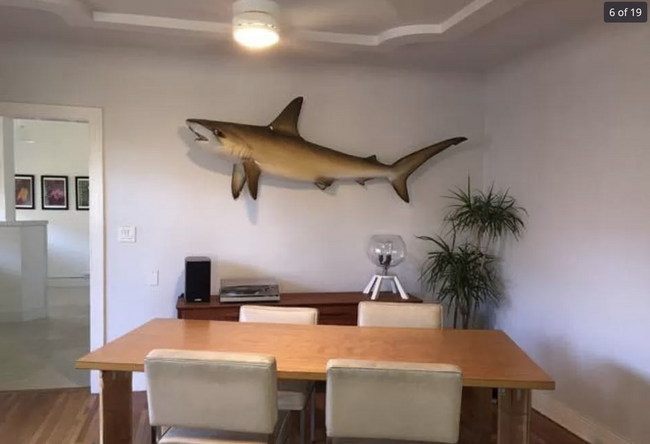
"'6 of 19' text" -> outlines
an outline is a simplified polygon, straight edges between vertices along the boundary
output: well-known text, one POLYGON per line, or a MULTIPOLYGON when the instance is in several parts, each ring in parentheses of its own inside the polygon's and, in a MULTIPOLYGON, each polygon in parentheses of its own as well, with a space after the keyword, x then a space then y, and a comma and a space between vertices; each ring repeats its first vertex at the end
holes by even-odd
POLYGON ((647 23, 647 2, 604 2, 604 21, 608 23, 647 23))

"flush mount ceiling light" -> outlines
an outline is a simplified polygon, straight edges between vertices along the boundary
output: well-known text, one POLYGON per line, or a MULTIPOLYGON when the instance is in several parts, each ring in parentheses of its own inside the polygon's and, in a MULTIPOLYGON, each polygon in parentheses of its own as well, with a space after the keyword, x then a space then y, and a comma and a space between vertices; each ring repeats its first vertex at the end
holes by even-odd
POLYGON ((234 18, 233 19, 233 36, 236 41, 243 46, 250 49, 264 49, 272 46, 278 43, 279 39, 279 28, 276 18, 280 9, 277 4, 270 0, 238 0, 233 5, 234 18))

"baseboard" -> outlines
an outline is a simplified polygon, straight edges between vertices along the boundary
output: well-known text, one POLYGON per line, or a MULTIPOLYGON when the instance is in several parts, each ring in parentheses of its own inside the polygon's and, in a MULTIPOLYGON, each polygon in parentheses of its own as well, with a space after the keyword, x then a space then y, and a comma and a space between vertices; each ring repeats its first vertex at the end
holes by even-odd
POLYGON ((585 417, 579 413, 557 400, 550 393, 542 392, 534 392, 533 399, 533 408, 581 438, 591 444, 635 444, 619 436, 608 429, 590 419, 585 417))
POLYGON ((29 321, 37 319, 42 319, 47 317, 48 313, 46 308, 35 308, 37 309, 33 309, 23 312, 23 320, 25 321, 29 321))
POLYGON ((12 312, 0 312, 0 323, 4 323, 23 322, 47 317, 47 310, 44 308, 38 308, 26 311, 12 312))
POLYGON ((23 317, 23 313, 22 311, 16 312, 12 312, 2 311, 4 312, 0 312, 0 323, 5 323, 22 322, 24 321, 23 317))
POLYGON ((47 287, 85 287, 89 286, 89 278, 85 277, 77 277, 59 278, 56 277, 52 278, 47 278, 47 287))

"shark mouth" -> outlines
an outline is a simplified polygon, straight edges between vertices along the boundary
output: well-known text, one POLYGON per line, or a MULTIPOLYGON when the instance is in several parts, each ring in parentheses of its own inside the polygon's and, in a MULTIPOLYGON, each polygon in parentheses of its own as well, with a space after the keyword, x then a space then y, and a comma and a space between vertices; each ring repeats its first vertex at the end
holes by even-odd
POLYGON ((195 137, 195 141, 200 142, 209 142, 211 138, 212 131, 208 128, 201 122, 197 120, 193 119, 187 119, 186 122, 188 129, 192 132, 195 137))
POLYGON ((195 135, 196 136, 195 141, 204 142, 208 142, 208 139, 200 134, 196 132, 193 131, 193 132, 195 135))
POLYGON ((192 124, 189 124, 188 127, 190 130, 195 136, 195 141, 204 142, 208 142, 208 139, 204 136, 194 129, 192 124))

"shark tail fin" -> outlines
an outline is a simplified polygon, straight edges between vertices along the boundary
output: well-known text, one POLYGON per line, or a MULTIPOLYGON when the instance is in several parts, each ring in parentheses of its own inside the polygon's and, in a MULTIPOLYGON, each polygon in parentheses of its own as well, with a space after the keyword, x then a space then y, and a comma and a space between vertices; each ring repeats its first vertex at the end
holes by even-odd
POLYGON ((426 147, 412 153, 400 159, 391 166, 393 173, 391 180, 391 184, 401 199, 406 202, 410 202, 407 184, 408 177, 418 168, 428 160, 435 155, 454 145, 459 144, 467 140, 465 137, 455 137, 426 147))

